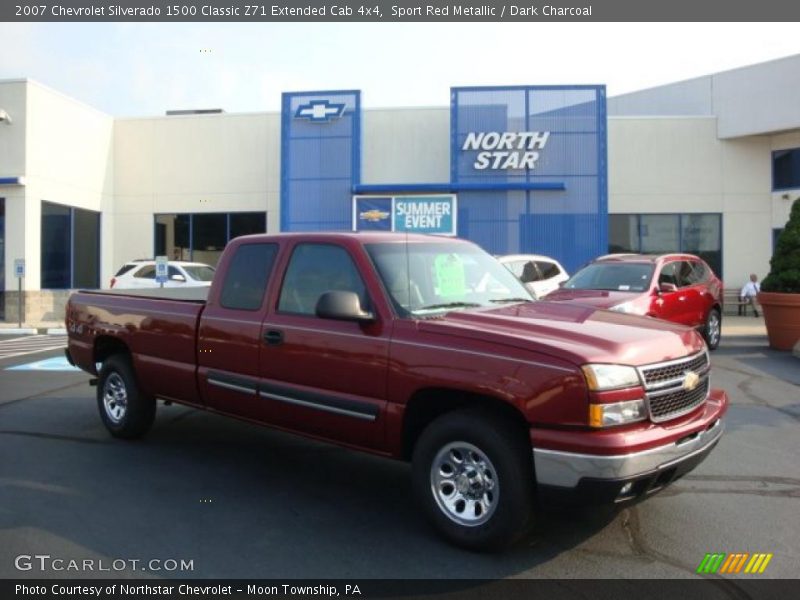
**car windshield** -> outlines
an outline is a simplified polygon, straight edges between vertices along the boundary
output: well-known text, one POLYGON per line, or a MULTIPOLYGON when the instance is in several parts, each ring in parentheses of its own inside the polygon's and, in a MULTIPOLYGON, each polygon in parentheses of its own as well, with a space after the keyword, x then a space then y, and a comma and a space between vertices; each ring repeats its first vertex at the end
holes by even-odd
POLYGON ((438 242, 384 243, 367 244, 366 248, 379 275, 395 306, 401 314, 420 316, 449 310, 475 307, 496 306, 504 303, 529 302, 533 300, 530 294, 514 275, 493 257, 472 244, 455 241, 438 242))
POLYGON ((652 277, 654 268, 652 264, 640 263, 613 263, 601 262, 588 265, 576 273, 562 286, 567 289, 576 289, 618 291, 641 292, 648 288, 652 277))
POLYGON ((186 265, 182 267, 186 273, 193 279, 197 281, 206 282, 212 281, 215 270, 214 268, 206 265, 196 265, 186 266, 186 265))

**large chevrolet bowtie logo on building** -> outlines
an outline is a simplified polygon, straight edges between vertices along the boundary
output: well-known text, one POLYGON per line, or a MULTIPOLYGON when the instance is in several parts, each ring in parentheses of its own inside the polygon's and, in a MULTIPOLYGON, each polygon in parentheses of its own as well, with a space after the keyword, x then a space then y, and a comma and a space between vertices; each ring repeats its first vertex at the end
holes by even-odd
POLYGON ((342 103, 332 103, 327 100, 313 100, 305 104, 299 105, 294 116, 299 119, 306 119, 312 122, 326 122, 339 118, 343 115, 346 104, 342 103))
POLYGON ((700 379, 699 375, 693 371, 686 371, 682 386, 685 391, 692 391, 696 388, 699 383, 700 379))

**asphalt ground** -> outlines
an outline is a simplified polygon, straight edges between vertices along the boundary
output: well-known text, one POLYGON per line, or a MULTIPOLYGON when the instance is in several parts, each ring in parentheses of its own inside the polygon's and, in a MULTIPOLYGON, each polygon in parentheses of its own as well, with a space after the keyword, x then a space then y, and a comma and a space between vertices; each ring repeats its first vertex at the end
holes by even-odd
MULTIPOLYGON (((542 513, 532 536, 502 555, 473 554, 441 542, 413 504, 409 466, 174 405, 159 407, 156 425, 145 439, 134 443, 112 439, 101 425, 88 375, 76 373, 4 370, 10 366, 59 355, 55 350, 0 360, 0 578, 85 577, 300 578, 691 578, 707 552, 762 552, 774 555, 762 577, 797 578, 800 558, 800 360, 768 349, 762 337, 727 338, 713 355, 713 386, 726 389, 732 401, 725 435, 710 457, 688 476, 643 503, 617 512, 599 509, 542 513), (128 561, 122 571, 17 570, 14 563, 19 555, 45 555, 65 560, 128 561), (192 561, 192 570, 165 571, 167 561, 142 567, 151 560, 192 561)), ((718 576, 732 581, 753 575, 718 576)))

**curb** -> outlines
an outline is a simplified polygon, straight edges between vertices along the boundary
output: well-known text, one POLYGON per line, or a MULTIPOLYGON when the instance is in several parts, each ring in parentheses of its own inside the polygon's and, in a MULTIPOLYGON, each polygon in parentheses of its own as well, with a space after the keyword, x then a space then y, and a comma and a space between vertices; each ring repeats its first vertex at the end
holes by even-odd
POLYGON ((34 328, 0 328, 0 335, 34 335, 38 333, 38 330, 34 328))
POLYGON ((67 335, 67 333, 66 328, 49 328, 45 331, 47 335, 67 335))

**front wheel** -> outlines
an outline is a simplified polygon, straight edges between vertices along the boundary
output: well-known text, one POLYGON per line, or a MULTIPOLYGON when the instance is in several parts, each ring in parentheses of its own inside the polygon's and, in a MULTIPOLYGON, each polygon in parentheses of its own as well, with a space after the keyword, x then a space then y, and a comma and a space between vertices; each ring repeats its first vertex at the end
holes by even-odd
POLYGON ((113 436, 126 439, 134 439, 142 436, 150 429, 155 417, 156 404, 155 399, 144 395, 139 389, 130 360, 126 356, 118 354, 110 357, 103 362, 97 387, 97 397, 98 407, 102 422, 113 436))
POLYGON ((721 337, 721 316, 718 309, 714 308, 709 311, 704 328, 704 335, 707 345, 710 350, 715 350, 719 345, 721 337))
POLYGON ((463 410, 443 415, 431 423, 422 434, 415 447, 412 466, 414 488, 417 499, 430 520, 443 536, 457 545, 472 550, 498 550, 507 546, 526 533, 531 522, 534 502, 534 477, 530 445, 514 423, 479 411, 463 410))

